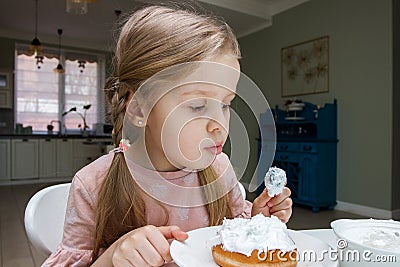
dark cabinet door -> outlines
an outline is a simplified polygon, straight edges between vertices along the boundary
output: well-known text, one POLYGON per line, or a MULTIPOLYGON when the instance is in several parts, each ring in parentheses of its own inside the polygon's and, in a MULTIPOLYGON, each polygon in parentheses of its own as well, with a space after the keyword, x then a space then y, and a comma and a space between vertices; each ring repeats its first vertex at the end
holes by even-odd
POLYGON ((299 175, 299 181, 298 196, 299 200, 304 201, 308 201, 312 202, 316 201, 316 197, 317 175, 317 155, 307 155, 302 154, 304 155, 300 155, 299 168, 300 168, 299 175))

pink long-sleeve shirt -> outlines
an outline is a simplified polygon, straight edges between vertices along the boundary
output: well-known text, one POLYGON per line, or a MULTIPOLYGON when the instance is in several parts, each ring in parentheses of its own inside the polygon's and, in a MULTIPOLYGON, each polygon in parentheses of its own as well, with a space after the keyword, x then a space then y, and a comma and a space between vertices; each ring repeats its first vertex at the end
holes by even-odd
MULTIPOLYGON (((99 189, 110 165, 114 155, 111 151, 110 153, 97 159, 77 172, 72 182, 69 194, 64 227, 63 238, 61 243, 57 248, 42 265, 46 267, 53 266, 59 267, 63 266, 78 267, 88 266, 90 262, 91 253, 94 246, 95 216, 95 208, 99 189)), ((237 179, 227 155, 221 153, 216 157, 213 166, 218 175, 224 176, 227 182, 236 184, 228 194, 233 216, 249 218, 251 215, 252 204, 244 199, 237 184, 237 179)), ((205 206, 189 207, 182 207, 171 205, 164 205, 168 212, 169 217, 166 225, 178 225, 183 231, 188 231, 203 227, 209 226, 209 217, 205 206)), ((174 172, 156 172, 136 165, 135 175, 142 175, 146 177, 159 174, 173 184, 186 187, 196 187, 200 185, 197 172, 191 172, 182 170, 174 172)), ((147 222, 149 225, 162 226, 164 219, 163 210, 157 202, 151 197, 146 194, 142 194, 144 198, 147 222)))

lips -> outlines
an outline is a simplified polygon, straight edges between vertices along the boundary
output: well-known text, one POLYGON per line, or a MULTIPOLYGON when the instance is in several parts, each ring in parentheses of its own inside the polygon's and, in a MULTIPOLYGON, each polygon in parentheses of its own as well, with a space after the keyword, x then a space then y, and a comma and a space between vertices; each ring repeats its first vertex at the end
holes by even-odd
POLYGON ((215 155, 217 155, 221 153, 222 151, 222 144, 223 146, 222 142, 216 142, 216 145, 214 146, 204 148, 211 153, 215 155))

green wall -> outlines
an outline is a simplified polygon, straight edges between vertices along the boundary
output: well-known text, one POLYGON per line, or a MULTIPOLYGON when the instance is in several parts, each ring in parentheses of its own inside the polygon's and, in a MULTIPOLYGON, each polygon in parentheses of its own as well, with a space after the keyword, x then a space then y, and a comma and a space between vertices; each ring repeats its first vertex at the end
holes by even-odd
POLYGON ((281 109, 286 98, 281 98, 280 69, 280 48, 325 35, 330 36, 330 61, 329 65, 330 93, 300 96, 302 100, 321 105, 327 102, 332 102, 335 97, 338 101, 338 125, 337 200, 388 210, 392 210, 392 76, 392 0, 312 0, 275 16, 273 16, 273 26, 240 39, 243 57, 242 62, 242 70, 254 80, 263 91, 272 106, 279 105, 281 109))
MULTIPOLYGON (((392 148, 393 152, 392 165, 392 175, 393 179, 392 190, 392 210, 400 210, 400 193, 399 195, 400 187, 400 139, 398 138, 400 135, 400 79, 399 75, 393 75, 393 134, 392 138, 393 142, 392 148)), ((400 0, 393 0, 393 74, 397 74, 400 73, 400 55, 399 51, 400 43, 400 0)), ((400 218, 393 218, 399 220, 400 218)))

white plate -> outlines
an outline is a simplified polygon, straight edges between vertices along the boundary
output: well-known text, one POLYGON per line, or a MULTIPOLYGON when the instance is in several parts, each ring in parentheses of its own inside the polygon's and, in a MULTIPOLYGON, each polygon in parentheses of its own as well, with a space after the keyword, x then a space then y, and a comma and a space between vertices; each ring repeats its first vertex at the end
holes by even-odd
MULTIPOLYGON (((220 226, 216 226, 212 227, 202 228, 187 232, 189 235, 188 239, 183 242, 173 240, 170 249, 170 253, 176 264, 182 267, 218 267, 218 265, 214 262, 211 251, 211 245, 209 240, 215 236, 220 226)), ((325 261, 304 261, 301 258, 297 266, 300 267, 310 266, 337 267, 339 262, 335 261, 331 261, 329 258, 329 250, 332 249, 328 244, 312 236, 293 230, 288 230, 289 235, 293 239, 297 246, 299 255, 307 255, 304 257, 308 259, 311 252, 316 253, 316 258, 325 256, 325 261), (307 250, 307 254, 303 252, 307 250)))

